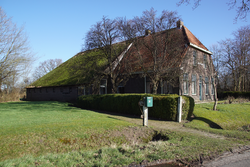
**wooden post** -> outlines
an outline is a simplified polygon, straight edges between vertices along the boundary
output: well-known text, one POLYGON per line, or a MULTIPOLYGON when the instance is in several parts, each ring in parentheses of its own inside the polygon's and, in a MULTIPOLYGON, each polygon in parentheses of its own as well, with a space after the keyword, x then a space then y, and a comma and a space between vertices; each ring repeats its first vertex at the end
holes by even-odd
POLYGON ((143 106, 143 126, 148 126, 148 107, 143 106))
POLYGON ((178 111, 177 115, 178 113, 177 118, 177 122, 181 122, 182 110, 182 97, 181 95, 178 99, 178 111))

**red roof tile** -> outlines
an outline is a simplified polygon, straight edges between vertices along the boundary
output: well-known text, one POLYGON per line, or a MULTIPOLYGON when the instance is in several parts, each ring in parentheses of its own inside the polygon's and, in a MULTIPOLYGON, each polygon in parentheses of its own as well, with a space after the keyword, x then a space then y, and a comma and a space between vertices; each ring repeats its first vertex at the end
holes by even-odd
POLYGON ((187 37, 187 38, 190 44, 191 43, 197 45, 199 47, 208 51, 208 49, 194 36, 184 25, 183 28, 187 37))

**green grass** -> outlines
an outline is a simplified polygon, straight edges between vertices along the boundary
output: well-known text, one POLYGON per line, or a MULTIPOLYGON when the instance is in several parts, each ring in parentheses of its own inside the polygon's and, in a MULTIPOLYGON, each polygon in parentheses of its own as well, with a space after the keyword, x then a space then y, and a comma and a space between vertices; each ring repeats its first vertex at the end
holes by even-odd
POLYGON ((12 102, 10 103, 0 103, 0 166, 100 166, 122 166, 132 164, 139 164, 145 160, 149 162, 161 159, 171 160, 178 159, 189 161, 199 159, 201 155, 204 158, 220 154, 233 148, 245 144, 249 144, 249 132, 236 130, 240 127, 249 124, 248 118, 248 107, 249 103, 239 104, 218 105, 219 111, 211 111, 212 104, 196 104, 194 113, 198 119, 196 119, 184 125, 189 127, 220 134, 230 137, 225 139, 211 138, 198 133, 193 134, 188 132, 165 130, 154 129, 140 126, 116 119, 107 115, 87 110, 84 110, 70 106, 66 103, 56 102, 12 102), (158 141, 151 141, 152 139, 160 134, 162 140, 158 141), (134 142, 127 140, 131 138, 137 139, 134 141, 145 141, 143 142, 134 142), (211 128, 210 125, 225 128, 220 129, 211 128), (239 114, 245 114, 242 118, 239 114), (237 117, 231 116, 235 113, 237 117), (247 110, 242 113, 242 109, 247 110), (226 128, 234 130, 225 130, 226 128))
POLYGON ((53 102, 13 102, 11 103, 0 103, 0 161, 10 158, 20 157, 26 154, 41 155, 48 153, 55 153, 66 152, 74 150, 82 150, 95 148, 98 146, 104 146, 109 144, 114 141, 119 142, 124 139, 118 136, 116 137, 109 137, 109 131, 129 126, 132 124, 126 122, 110 118, 103 114, 98 113, 69 106, 67 103, 53 102))
POLYGON ((217 134, 221 134, 228 137, 231 137, 239 139, 245 139, 250 140, 250 133, 247 131, 249 130, 248 125, 250 125, 250 103, 227 104, 218 104, 217 108, 217 112, 212 110, 213 106, 213 103, 204 103, 202 104, 196 104, 194 111, 195 118, 189 123, 184 126, 189 127, 209 132, 212 132, 217 134))
POLYGON ((150 142, 146 144, 128 145, 124 144, 119 146, 115 145, 111 147, 103 147, 99 149, 95 150, 87 151, 76 151, 60 154, 48 154, 43 156, 37 157, 32 156, 28 155, 21 158, 8 160, 0 162, 0 166, 32 166, 36 165, 43 166, 75 166, 79 165, 84 166, 122 166, 132 164, 130 163, 139 164, 145 160, 149 162, 155 161, 161 159, 173 160, 174 159, 185 159, 186 161, 191 160, 198 159, 201 153, 203 157, 208 157, 214 154, 218 154, 228 150, 237 145, 231 141, 216 139, 212 139, 204 137, 191 135, 192 134, 176 132, 166 131, 161 133, 167 137, 169 137, 167 141, 150 142))

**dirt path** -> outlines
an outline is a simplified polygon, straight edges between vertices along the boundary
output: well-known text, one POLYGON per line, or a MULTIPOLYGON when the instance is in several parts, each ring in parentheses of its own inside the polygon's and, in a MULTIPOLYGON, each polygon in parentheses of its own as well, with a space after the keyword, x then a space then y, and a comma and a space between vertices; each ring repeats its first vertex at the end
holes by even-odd
MULTIPOLYGON (((149 127, 155 128, 157 129, 172 130, 182 132, 187 132, 192 133, 194 134, 203 136, 212 138, 225 139, 225 137, 223 136, 210 133, 197 130, 188 128, 183 126, 184 122, 180 123, 170 121, 166 121, 156 120, 149 119, 148 122, 149 127)), ((122 120, 139 125, 141 125, 143 124, 143 120, 141 118, 128 116, 115 115, 111 113, 101 112, 113 118, 119 119, 122 120)))

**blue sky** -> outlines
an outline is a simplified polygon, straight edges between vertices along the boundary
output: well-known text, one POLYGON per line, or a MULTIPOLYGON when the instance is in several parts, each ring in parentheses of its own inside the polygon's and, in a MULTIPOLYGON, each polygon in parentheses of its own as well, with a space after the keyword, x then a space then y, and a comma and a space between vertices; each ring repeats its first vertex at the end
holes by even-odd
POLYGON ((141 16, 143 11, 148 10, 152 7, 160 14, 162 10, 177 11, 181 17, 185 25, 207 48, 221 40, 228 38, 232 38, 232 32, 235 31, 242 26, 249 25, 249 18, 245 21, 239 20, 234 24, 234 19, 236 15, 235 9, 229 10, 229 6, 226 4, 229 0, 202 0, 200 6, 194 10, 192 9, 193 5, 183 5, 179 7, 175 4, 180 0, 122 0, 92 0, 88 1, 82 0, 0 0, 0 5, 8 16, 19 26, 24 25, 26 33, 29 38, 30 45, 33 51, 39 58, 33 66, 38 66, 38 63, 48 59, 52 59, 59 58, 65 61, 72 57, 81 50, 82 45, 84 42, 83 38, 92 25, 101 20, 102 16, 107 16, 112 19, 118 17, 125 17, 129 20, 135 16, 141 16))

